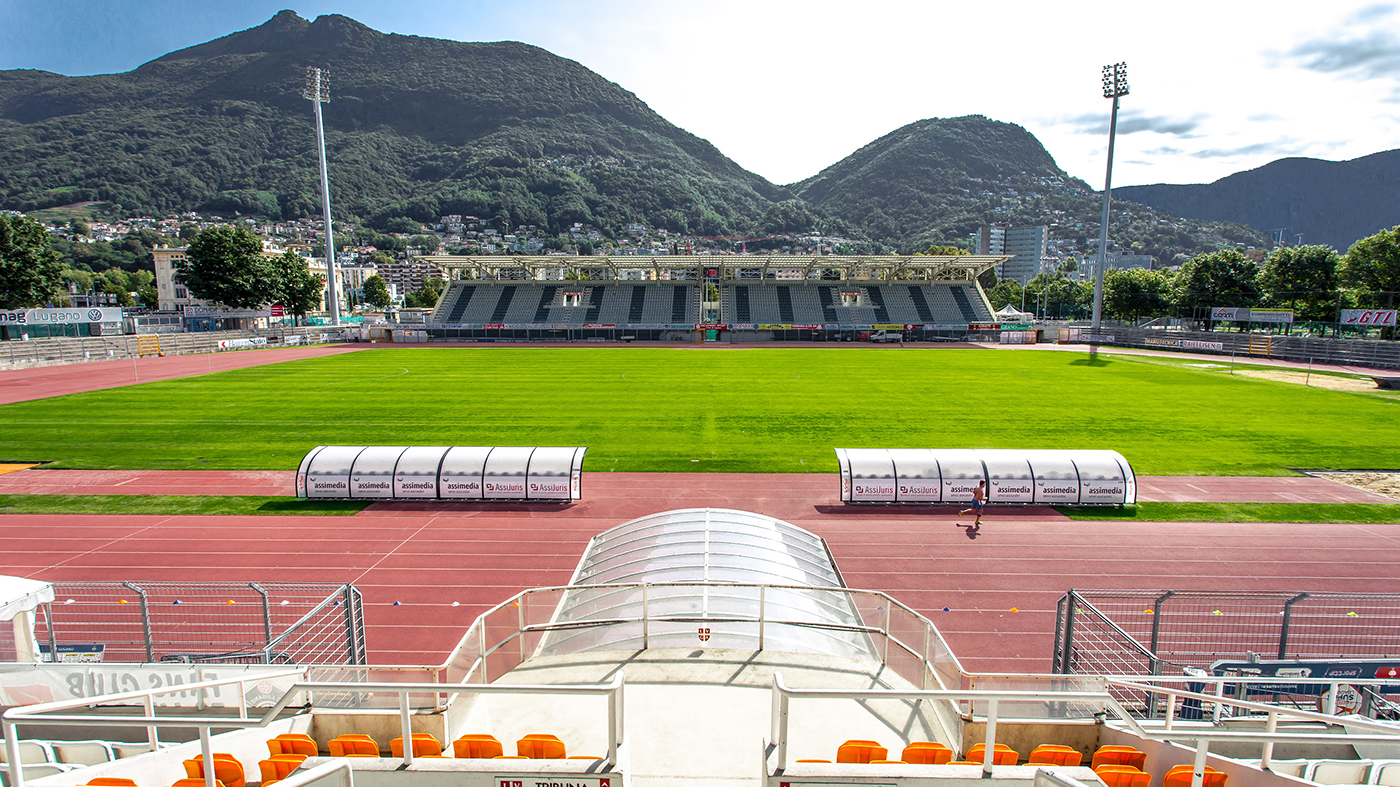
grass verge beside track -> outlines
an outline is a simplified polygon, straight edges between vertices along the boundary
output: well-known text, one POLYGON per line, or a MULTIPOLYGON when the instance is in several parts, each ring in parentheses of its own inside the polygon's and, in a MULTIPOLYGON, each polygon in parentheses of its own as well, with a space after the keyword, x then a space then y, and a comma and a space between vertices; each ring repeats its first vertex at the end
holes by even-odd
POLYGON ((0 495, 0 514, 99 514, 122 515, 352 515, 362 510, 373 501, 361 500, 307 500, 278 496, 126 495, 17 495, 0 495))
POLYGON ((1056 509, 1071 519, 1080 521, 1109 520, 1117 521, 1128 520, 1174 522, 1260 522, 1283 523, 1366 523, 1385 524, 1400 523, 1400 504, 1354 504, 1332 503, 1302 504, 1280 503, 1214 503, 1144 502, 1122 508, 1080 508, 1058 505, 1056 509))
POLYGON ((917 345, 907 347, 793 346, 753 349, 634 347, 426 347, 374 349, 0 406, 0 457, 49 461, 54 468, 195 469, 291 469, 316 444, 589 446, 586 472, 836 472, 833 447, 1104 448, 1119 450, 1143 475, 1283 475, 1293 468, 1400 468, 1400 399, 1311 388, 1125 355, 952 349, 917 345))

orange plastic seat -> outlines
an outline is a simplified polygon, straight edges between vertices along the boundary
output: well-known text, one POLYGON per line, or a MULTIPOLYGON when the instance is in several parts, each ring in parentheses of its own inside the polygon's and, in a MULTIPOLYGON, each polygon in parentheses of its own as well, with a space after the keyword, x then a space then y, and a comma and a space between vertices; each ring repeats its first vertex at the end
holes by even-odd
POLYGON ((1127 765, 1142 771, 1145 765, 1146 753, 1129 746, 1106 745, 1101 747, 1095 752, 1090 765, 1096 770, 1101 765, 1127 765))
POLYGON ((470 734, 461 737, 453 742, 453 752, 455 757, 479 759, 499 757, 503 754, 503 746, 494 736, 487 734, 470 734))
POLYGON ((957 765, 975 765, 979 766, 983 763, 975 763, 970 761, 962 760, 955 761, 951 761, 944 764, 957 765))
MULTIPOLYGON (((227 787, 245 787, 245 776, 242 764, 229 753, 213 753, 215 779, 221 782, 227 787)), ((188 778, 204 780, 203 757, 182 761, 188 778)))
POLYGON ((799 759, 794 762, 803 763, 825 763, 829 764, 833 761, 824 759, 799 759))
POLYGON ((882 759, 878 760, 871 760, 869 764, 908 764, 901 760, 893 760, 882 759))
POLYGON ((1032 751, 1027 764, 1042 764, 1074 767, 1081 764, 1082 754, 1073 748, 1068 746, 1052 744, 1042 744, 1032 751))
POLYGON ((315 756, 319 753, 315 741, 309 735, 297 733, 287 733, 278 735, 267 741, 270 755, 274 756, 286 754, 293 754, 309 756, 315 756))
POLYGON ((137 783, 133 779, 114 777, 97 777, 87 782, 85 787, 137 787, 137 783))
POLYGON ((565 747, 562 741, 556 736, 549 734, 529 734, 520 739, 517 743, 517 751, 518 755, 533 759, 564 759, 566 755, 565 747))
POLYGON ((912 742, 903 749, 901 756, 901 761, 914 764, 947 764, 953 760, 953 751, 948 747, 936 742, 912 742))
MULTIPOLYGON (((412 752, 415 757, 441 756, 442 752, 441 743, 432 735, 428 733, 412 733, 412 752)), ((392 757, 403 757, 402 737, 391 739, 390 750, 392 757)))
POLYGON ((280 754, 259 762, 259 769, 261 774, 263 787, 288 777, 307 759, 308 755, 300 754, 280 754))
POLYGON ((522 755, 500 755, 493 758, 494 759, 531 759, 530 757, 522 755))
MULTIPOLYGON (((1016 765, 1019 761, 1019 754, 1004 744, 996 744, 993 753, 993 765, 1016 765)), ((966 755, 966 759, 977 764, 982 764, 985 754, 985 744, 980 743, 973 746, 966 755)))
POLYGON ((1095 768, 1095 774, 1105 783, 1106 787, 1149 787, 1151 779, 1149 775, 1131 766, 1110 764, 1095 768))
POLYGON ((853 739, 845 742, 838 748, 837 763, 868 763, 874 760, 882 760, 887 758, 888 750, 874 741, 853 739))
MULTIPOLYGON (((1163 787, 1190 787, 1193 779, 1193 766, 1184 764, 1171 767, 1163 779, 1163 787)), ((1207 766, 1203 778, 1202 787, 1224 787, 1228 779, 1227 775, 1217 770, 1207 766)))
MULTIPOLYGON (((187 778, 176 781, 171 787, 205 787, 205 782, 203 778, 187 778)), ((215 787, 227 787, 222 782, 216 779, 215 782, 215 787)))
POLYGON ((328 742, 328 749, 331 755, 336 757, 349 756, 379 756, 380 751, 377 743, 367 735, 359 734, 343 734, 328 742))

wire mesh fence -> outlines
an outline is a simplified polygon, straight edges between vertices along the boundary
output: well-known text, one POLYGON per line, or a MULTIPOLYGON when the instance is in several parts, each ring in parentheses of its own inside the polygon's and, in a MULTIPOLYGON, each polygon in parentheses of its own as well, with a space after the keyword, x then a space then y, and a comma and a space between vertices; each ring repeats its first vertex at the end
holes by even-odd
POLYGON ((36 634, 43 657, 59 661, 230 663, 366 664, 362 602, 359 591, 350 584, 302 583, 55 582, 55 601, 44 608, 36 634))
MULTIPOLYGON (((1322 593, 1248 591, 1070 590, 1058 603, 1053 671, 1062 674, 1147 675, 1181 675, 1190 667, 1209 671, 1212 664, 1224 660, 1391 661, 1400 653, 1400 594, 1322 593)), ((1287 693, 1271 688, 1270 696, 1295 693, 1292 704, 1313 703, 1322 687, 1314 686, 1287 693)), ((1124 695, 1116 698, 1130 707, 1151 699, 1124 695)))

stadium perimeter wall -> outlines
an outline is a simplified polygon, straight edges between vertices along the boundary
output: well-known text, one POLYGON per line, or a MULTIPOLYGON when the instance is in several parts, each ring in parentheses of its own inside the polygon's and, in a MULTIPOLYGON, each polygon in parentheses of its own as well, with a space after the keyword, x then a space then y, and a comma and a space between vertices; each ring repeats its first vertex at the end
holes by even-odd
POLYGON ((137 335, 73 337, 51 337, 28 340, 0 342, 0 369, 17 369, 127 359, 144 355, 188 355, 267 346, 276 347, 342 341, 341 328, 298 327, 253 330, 137 335))

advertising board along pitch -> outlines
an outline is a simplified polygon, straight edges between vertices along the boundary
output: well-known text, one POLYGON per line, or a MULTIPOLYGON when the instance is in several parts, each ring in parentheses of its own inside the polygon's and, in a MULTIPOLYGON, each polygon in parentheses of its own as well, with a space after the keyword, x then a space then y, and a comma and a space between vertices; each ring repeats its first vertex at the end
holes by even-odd
POLYGON ((985 483, 988 504, 1034 505, 1053 504, 1104 505, 1126 505, 1136 503, 1136 480, 1131 465, 1119 452, 1107 450, 875 449, 837 449, 842 503, 900 503, 917 504, 970 502, 979 482, 985 483))
POLYGON ((296 474, 295 495, 301 498, 409 499, 533 501, 564 502, 581 499, 581 466, 587 447, 359 446, 316 446, 303 459, 296 474))

